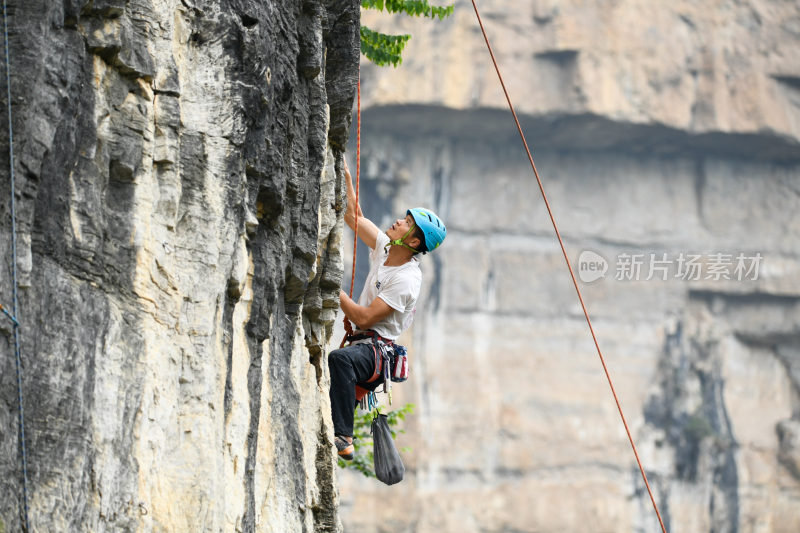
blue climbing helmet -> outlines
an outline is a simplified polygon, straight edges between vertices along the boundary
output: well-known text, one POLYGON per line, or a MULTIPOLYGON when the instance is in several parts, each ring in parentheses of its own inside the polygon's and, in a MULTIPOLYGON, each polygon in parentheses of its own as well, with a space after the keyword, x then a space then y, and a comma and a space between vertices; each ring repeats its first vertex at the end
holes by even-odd
POLYGON ((439 217, 433 212, 427 209, 420 207, 408 209, 407 214, 412 216, 417 226, 420 227, 424 235, 424 242, 419 251, 423 252, 432 251, 438 247, 444 240, 446 236, 446 227, 439 217))

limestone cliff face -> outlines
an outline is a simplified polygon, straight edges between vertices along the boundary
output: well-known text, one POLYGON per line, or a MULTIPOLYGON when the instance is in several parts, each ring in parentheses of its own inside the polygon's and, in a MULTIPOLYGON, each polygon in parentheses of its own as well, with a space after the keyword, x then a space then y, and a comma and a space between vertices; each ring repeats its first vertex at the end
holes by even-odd
MULTIPOLYGON (((504 2, 478 1, 577 275, 582 251, 594 252, 607 267, 604 277, 579 283, 669 532, 787 532, 800 530, 800 214, 799 46, 797 2, 504 2), (757 277, 736 271, 738 255, 761 258, 757 277), (698 255, 700 275, 687 275, 685 261, 698 255), (641 263, 638 275, 626 266, 634 256, 641 263)), ((362 66, 364 100, 368 102, 362 125, 364 207, 383 224, 410 205, 430 205, 449 225, 445 245, 423 260, 425 289, 413 330, 406 340, 412 352, 410 381, 395 389, 395 400, 418 405, 399 444, 413 448, 405 457, 410 470, 405 483, 388 489, 353 478, 342 484, 343 521, 348 531, 467 532, 659 531, 526 156, 505 105, 469 2, 457 2, 455 17, 442 22, 390 23, 414 34, 403 66, 396 70, 362 66), (378 526, 360 511, 377 498, 406 497, 415 511, 388 517, 378 526)), ((387 20, 370 19, 369 25, 390 30, 387 20)))
MULTIPOLYGON (((782 139, 793 145, 800 134, 800 118, 797 106, 800 60, 791 47, 798 37, 796 2, 743 0, 710 5, 691 1, 659 2, 625 0, 608 3, 552 0, 514 1, 486 0, 478 4, 518 112, 543 118, 549 138, 572 147, 603 147, 636 143, 638 136, 624 134, 624 125, 649 126, 667 138, 646 146, 647 151, 671 149, 670 133, 725 134, 728 146, 745 134, 751 152, 758 149, 773 157, 780 153, 782 139), (567 128, 578 120, 606 125, 604 137, 596 134, 597 125, 580 136, 567 128), (759 138, 759 132, 777 138, 770 144, 759 138), (557 119, 574 117, 564 125, 557 119), (567 131, 568 138, 554 139, 567 131)), ((374 73, 363 86, 365 102, 378 106, 414 103, 459 110, 482 108, 504 109, 506 104, 469 1, 459 1, 453 18, 429 26, 407 18, 392 20, 371 16, 366 23, 385 30, 415 34, 401 69, 378 74, 372 65, 364 69, 374 73)), ((716 136, 700 137, 706 146, 722 147, 716 136)))
MULTIPOLYGON (((348 133, 358 62, 358 4, 355 0, 286 2, 177 0, 11 0, 9 7, 17 184, 21 328, 32 529, 42 531, 336 531, 339 524, 327 401, 327 371, 323 353, 339 299, 342 190, 336 171, 348 133)), ((20 472, 17 451, 16 396, 11 345, 3 339, 0 360, 0 530, 19 531, 20 472)), ((0 285, 3 305, 10 306, 11 291, 8 159, 4 148, 0 285)))

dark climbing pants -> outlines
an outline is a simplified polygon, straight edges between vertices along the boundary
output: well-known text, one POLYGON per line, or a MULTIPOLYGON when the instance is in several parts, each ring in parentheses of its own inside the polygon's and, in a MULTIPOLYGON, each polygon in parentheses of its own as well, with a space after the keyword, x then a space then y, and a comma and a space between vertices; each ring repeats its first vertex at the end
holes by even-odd
POLYGON ((371 383, 366 382, 374 375, 375 365, 374 353, 371 343, 362 343, 335 350, 329 354, 328 362, 331 376, 330 399, 335 435, 353 436, 354 412, 357 404, 355 389, 356 384, 367 390, 375 390, 383 381, 381 376, 371 383))

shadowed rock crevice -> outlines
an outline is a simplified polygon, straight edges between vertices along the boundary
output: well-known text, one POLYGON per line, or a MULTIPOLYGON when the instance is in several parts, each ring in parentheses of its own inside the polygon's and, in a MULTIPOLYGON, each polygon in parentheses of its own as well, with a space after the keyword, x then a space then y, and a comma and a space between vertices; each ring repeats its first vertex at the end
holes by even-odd
POLYGON ((789 88, 800 92, 800 76, 782 75, 773 75, 772 77, 777 81, 783 84, 789 88))
POLYGON ((248 348, 251 355, 247 376, 247 388, 250 399, 249 409, 250 414, 249 425, 246 442, 247 450, 247 457, 244 468, 245 504, 242 519, 242 526, 245 531, 255 531, 256 498, 255 483, 255 467, 259 452, 259 427, 261 416, 261 404, 263 381, 263 352, 261 343, 250 340, 248 348))
POLYGON ((329 501, 334 501, 337 495, 329 493, 335 485, 336 467, 331 460, 331 446, 328 442, 327 435, 328 431, 321 427, 318 436, 317 454, 315 459, 317 483, 321 489, 318 503, 312 507, 314 519, 314 532, 325 533, 332 533, 338 531, 338 514, 334 508, 323 503, 329 501))
POLYGON ((686 334, 684 323, 678 322, 666 338, 662 359, 659 365, 659 393, 652 394, 645 407, 644 413, 647 423, 663 432, 663 438, 656 441, 658 447, 668 447, 674 452, 674 467, 677 478, 690 484, 703 485, 710 484, 711 490, 707 497, 708 512, 716 525, 725 531, 737 531, 739 522, 738 475, 736 456, 737 443, 733 434, 724 399, 724 379, 721 375, 722 356, 719 352, 719 341, 712 338, 705 339, 693 333, 686 334))
MULTIPOLYGON (((566 109, 535 116, 518 114, 527 141, 532 148, 540 150, 574 150, 594 152, 610 151, 635 155, 694 157, 728 157, 794 164, 800 161, 800 143, 794 138, 769 132, 761 134, 747 133, 729 133, 714 131, 693 133, 656 123, 642 124, 612 120, 607 117, 583 113, 571 113, 566 109)), ((386 105, 365 109, 361 119, 368 122, 373 133, 389 133, 401 138, 413 138, 427 135, 461 139, 465 141, 491 139, 495 144, 519 143, 518 133, 506 110, 482 108, 456 110, 443 107, 415 105, 386 105)))

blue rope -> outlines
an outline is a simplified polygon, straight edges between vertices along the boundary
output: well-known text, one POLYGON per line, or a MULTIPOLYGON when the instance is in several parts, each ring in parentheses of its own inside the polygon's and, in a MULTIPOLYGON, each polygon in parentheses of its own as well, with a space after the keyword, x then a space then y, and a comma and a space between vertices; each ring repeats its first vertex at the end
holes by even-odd
POLYGON ((8 317, 14 322, 13 333, 14 337, 19 414, 19 441, 22 467, 23 487, 23 518, 24 531, 30 532, 28 516, 28 491, 27 460, 25 439, 24 415, 21 370, 21 362, 19 324, 17 318, 19 317, 18 300, 17 258, 16 217, 15 182, 15 169, 13 143, 12 110, 10 78, 10 63, 6 0, 3 0, 3 16, 6 84, 7 88, 8 127, 9 135, 9 158, 11 185, 12 248, 13 305, 13 316, 8 317))
POLYGON ((15 316, 8 312, 8 310, 0 304, 0 311, 5 315, 11 320, 15 327, 19 325, 19 324, 15 316))

